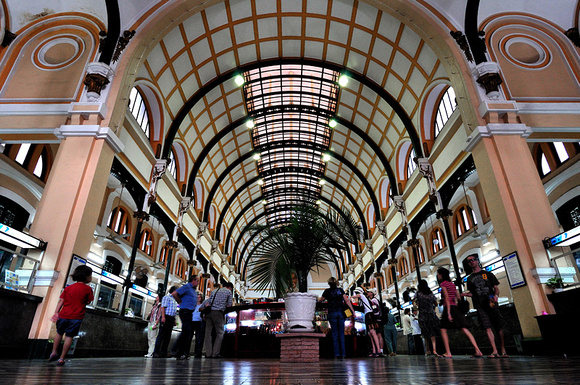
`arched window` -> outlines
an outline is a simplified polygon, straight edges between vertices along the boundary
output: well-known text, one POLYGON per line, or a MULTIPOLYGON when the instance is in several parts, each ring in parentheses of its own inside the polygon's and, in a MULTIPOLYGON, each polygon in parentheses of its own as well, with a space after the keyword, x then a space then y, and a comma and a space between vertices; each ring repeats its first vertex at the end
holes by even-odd
POLYGON ((463 204, 456 212, 454 216, 455 229, 457 238, 461 236, 475 226, 477 223, 473 210, 469 207, 463 204))
POLYGON ((111 213, 108 220, 107 227, 114 231, 115 233, 120 234, 126 234, 130 233, 130 218, 128 214, 127 210, 122 207, 116 207, 111 213))
POLYGON ((138 124, 146 135, 149 140, 150 137, 150 131, 149 114, 146 106, 145 101, 141 94, 137 88, 133 87, 130 93, 129 99, 129 103, 128 108, 138 124))
POLYGON ((539 143, 534 146, 533 154, 540 177, 543 178, 562 165, 571 158, 580 153, 580 146, 578 143, 568 142, 556 142, 550 143, 547 142, 543 143, 539 143))
POLYGON ((392 195, 393 197, 392 189, 390 185, 389 180, 390 179, 386 178, 381 181, 380 188, 380 200, 381 208, 385 210, 389 208, 392 203, 392 195))
POLYGON ((173 148, 170 153, 169 158, 170 161, 167 167, 167 172, 170 174, 177 180, 177 170, 175 152, 174 154, 173 148))
POLYGON ((182 258, 179 258, 177 261, 175 271, 175 275, 183 279, 185 279, 185 264, 182 258))
POLYGON ((449 86, 441 98, 438 106, 434 126, 434 137, 437 138, 437 137, 457 107, 456 96, 453 88, 449 86))
POLYGON ((7 145, 4 152, 7 156, 44 182, 46 182, 51 164, 50 152, 47 145, 25 143, 20 144, 7 145))
POLYGON ((144 229, 142 233, 139 245, 140 250, 151 256, 151 255, 153 248, 153 240, 151 231, 148 230, 148 229, 144 229))
POLYGON ((164 245, 161 250, 160 253, 159 258, 159 262, 160 262, 165 266, 167 265, 167 261, 169 248, 168 249, 167 245, 164 245))
POLYGON ((419 263, 419 265, 423 264, 425 261, 425 256, 422 245, 420 243, 417 247, 417 255, 419 263))
POLYGON ((398 272, 400 277, 402 277, 408 274, 409 273, 409 269, 408 264, 406 258, 402 257, 399 259, 398 266, 398 272))
POLYGON ((414 148, 413 149, 412 147, 407 160, 407 179, 409 179, 417 167, 417 165, 414 160, 416 156, 416 154, 414 148))
POLYGON ((446 247, 444 235, 443 231, 439 228, 437 227, 432 231, 431 238, 431 250, 433 255, 440 251, 441 250, 446 247))

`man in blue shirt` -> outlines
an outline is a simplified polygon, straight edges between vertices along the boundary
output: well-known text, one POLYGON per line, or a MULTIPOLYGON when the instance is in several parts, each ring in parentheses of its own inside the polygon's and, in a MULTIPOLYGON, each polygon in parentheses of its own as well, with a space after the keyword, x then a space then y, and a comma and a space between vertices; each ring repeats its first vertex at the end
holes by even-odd
POLYGON ((192 314, 196 307, 197 303, 197 297, 196 288, 198 284, 198 279, 197 275, 192 275, 189 279, 188 283, 184 285, 172 293, 173 296, 179 304, 179 315, 182 325, 182 331, 176 344, 176 356, 178 360, 189 359, 189 354, 191 342, 191 334, 192 314))

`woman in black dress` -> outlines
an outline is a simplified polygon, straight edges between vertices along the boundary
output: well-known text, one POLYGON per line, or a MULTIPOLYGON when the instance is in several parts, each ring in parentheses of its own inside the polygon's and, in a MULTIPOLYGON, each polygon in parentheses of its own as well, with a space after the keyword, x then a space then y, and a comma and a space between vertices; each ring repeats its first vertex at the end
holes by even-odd
POLYGON ((422 334, 426 341, 427 350, 426 355, 434 354, 436 356, 441 356, 437 353, 436 344, 436 335, 439 331, 440 323, 439 319, 436 314, 434 309, 437 303, 437 301, 434 295, 428 286, 427 281, 423 279, 419 281, 418 290, 416 301, 418 307, 419 313, 418 319, 422 334), (429 347, 429 340, 431 340, 432 350, 429 347))

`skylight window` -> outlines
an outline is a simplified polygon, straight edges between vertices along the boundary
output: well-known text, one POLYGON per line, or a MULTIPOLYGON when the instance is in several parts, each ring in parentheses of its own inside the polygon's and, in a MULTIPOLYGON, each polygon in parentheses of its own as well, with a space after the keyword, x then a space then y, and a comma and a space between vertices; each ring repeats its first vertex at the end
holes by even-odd
MULTIPOLYGON (((247 110, 255 125, 252 131, 252 141, 255 151, 261 153, 257 164, 259 175, 264 182, 261 186, 262 193, 267 202, 265 209, 270 212, 273 207, 296 205, 307 199, 316 201, 320 197, 321 185, 317 182, 324 177, 325 165, 323 155, 329 148, 331 132, 330 121, 335 116, 339 89, 338 80, 340 73, 320 67, 297 64, 284 64, 258 68, 244 73, 244 93, 247 110)), ((281 220, 287 216, 273 213, 267 217, 269 222, 281 220)))

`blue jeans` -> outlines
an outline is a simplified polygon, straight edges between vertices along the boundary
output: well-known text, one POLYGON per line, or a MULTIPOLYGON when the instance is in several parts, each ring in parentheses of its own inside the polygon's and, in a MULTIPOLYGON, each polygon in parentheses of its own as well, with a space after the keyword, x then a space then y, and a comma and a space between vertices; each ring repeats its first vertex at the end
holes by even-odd
POLYGON ((390 353, 395 353, 396 355, 397 349, 397 329, 395 328, 388 328, 386 325, 384 328, 384 334, 386 345, 387 348, 390 353))
POLYGON ((409 350, 407 354, 412 355, 416 354, 415 344, 414 340, 414 336, 411 334, 407 334, 408 350, 409 350))
POLYGON ((329 310, 328 315, 328 320, 330 324, 331 329, 331 333, 333 341, 334 355, 336 357, 346 357, 345 346, 345 336, 344 332, 345 328, 344 326, 345 318, 344 314, 342 310, 329 310))

